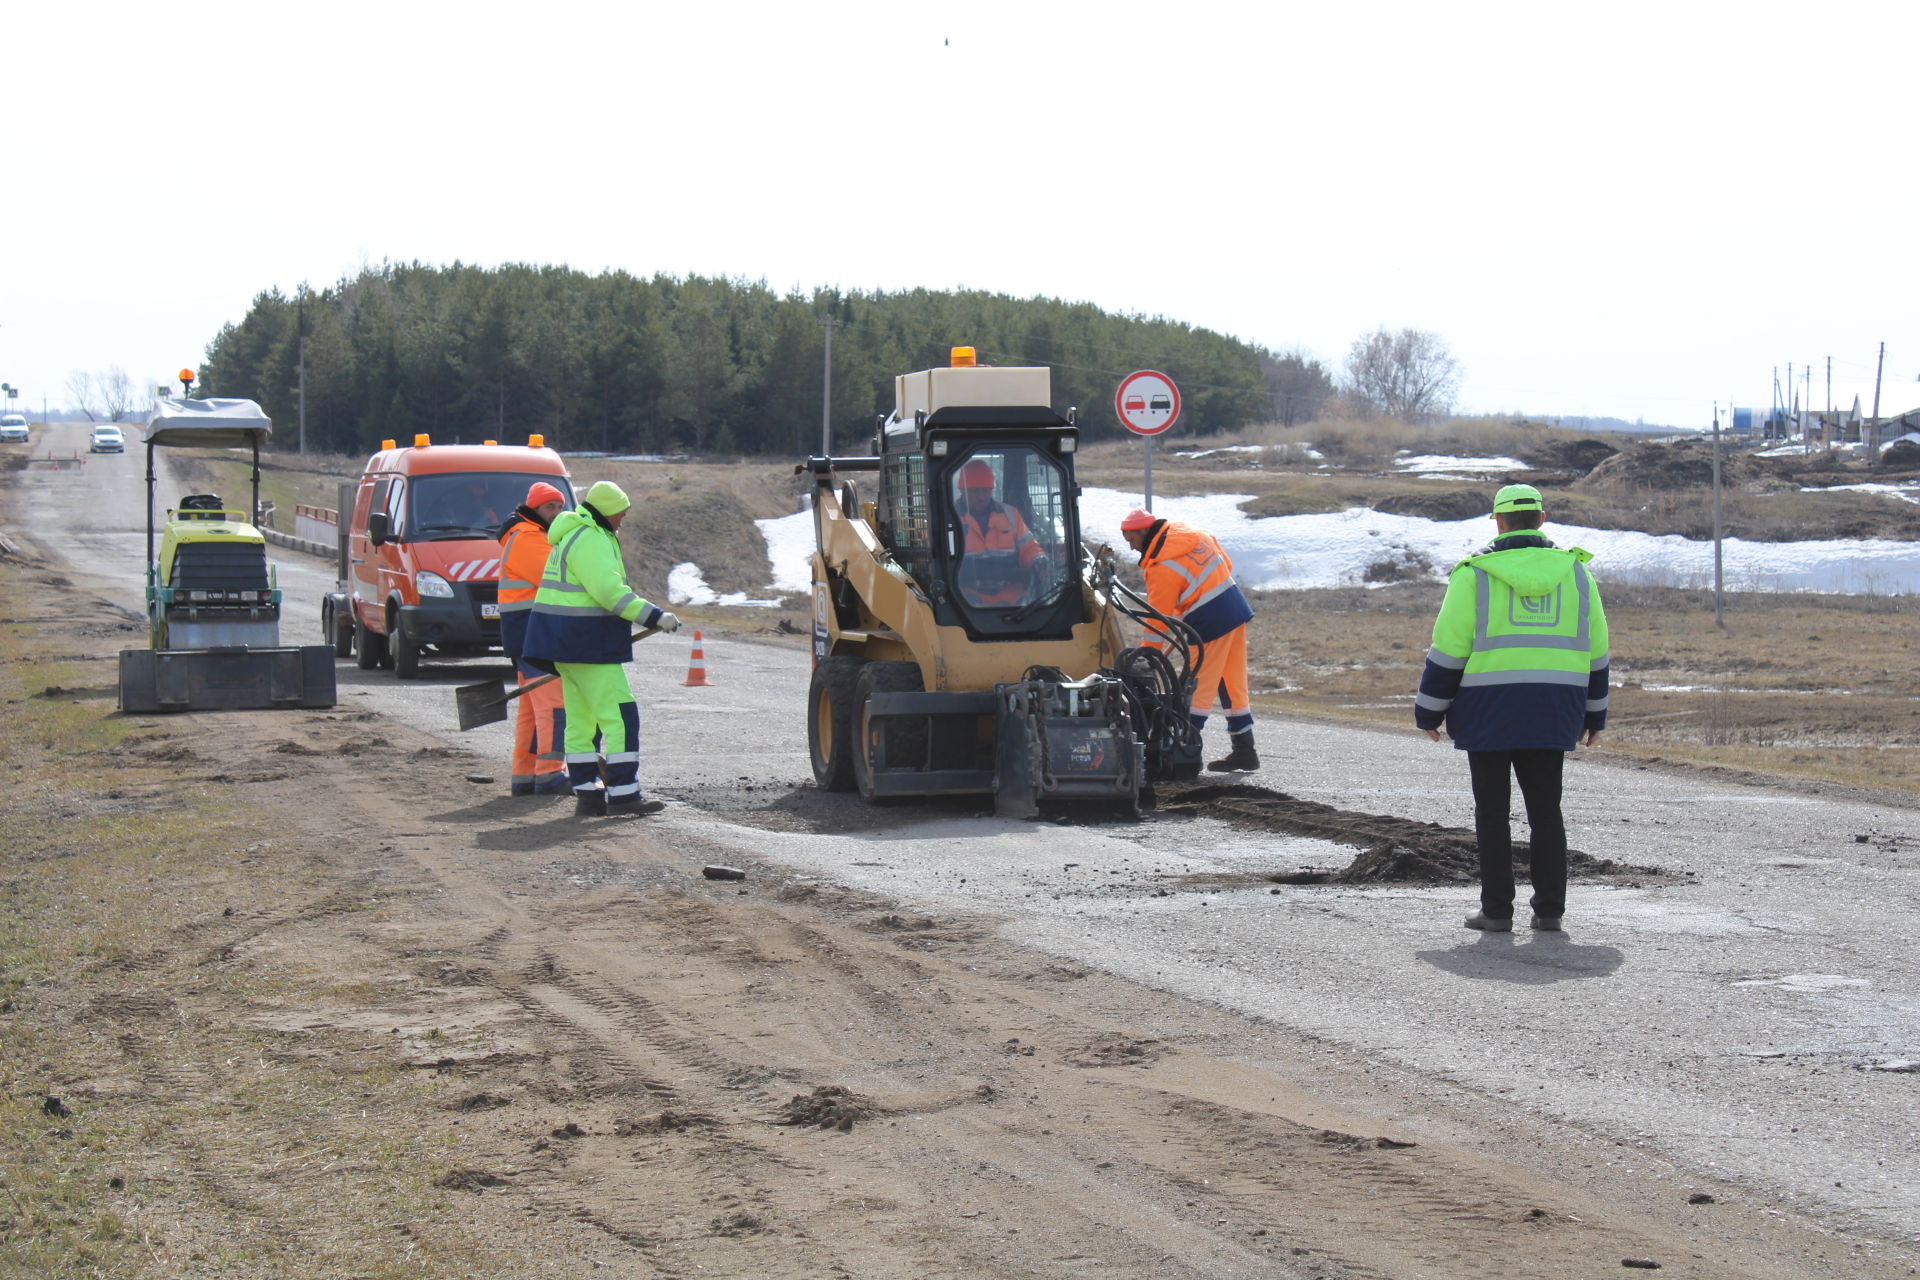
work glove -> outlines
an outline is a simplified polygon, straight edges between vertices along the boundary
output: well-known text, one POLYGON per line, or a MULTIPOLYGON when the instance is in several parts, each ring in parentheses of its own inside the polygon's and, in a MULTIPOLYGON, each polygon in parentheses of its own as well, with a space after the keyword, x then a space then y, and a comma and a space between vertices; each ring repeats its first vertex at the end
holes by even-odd
POLYGON ((677 632, 681 627, 681 620, 672 612, 663 611, 658 621, 655 625, 661 631, 669 633, 677 632))

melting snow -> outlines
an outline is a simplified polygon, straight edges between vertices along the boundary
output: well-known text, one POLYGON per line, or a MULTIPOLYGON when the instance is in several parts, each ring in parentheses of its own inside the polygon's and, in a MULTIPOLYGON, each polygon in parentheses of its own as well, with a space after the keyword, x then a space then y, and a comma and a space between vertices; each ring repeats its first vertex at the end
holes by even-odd
MULTIPOLYGON (((1445 522, 1355 508, 1336 513, 1253 518, 1239 508, 1253 495, 1221 494, 1155 499, 1155 513, 1204 527, 1221 539, 1243 584, 1258 589, 1316 588, 1363 585, 1367 567, 1385 560, 1430 564, 1429 577, 1440 581, 1454 563, 1484 546, 1494 533, 1490 518, 1445 522)), ((1724 577, 1729 590, 1858 594, 1905 594, 1920 591, 1920 543, 1873 539, 1761 543, 1729 538, 1723 544, 1724 577)), ((1560 546, 1580 546, 1594 554, 1593 568, 1600 581, 1701 589, 1713 585, 1713 543, 1666 535, 1552 524, 1545 531, 1560 546)), ((810 512, 756 522, 768 544, 773 592, 807 592, 814 537, 810 512)), ((1125 555, 1117 525, 1126 511, 1141 504, 1141 494, 1091 487, 1082 491, 1082 535, 1091 543, 1110 542, 1125 555)))
POLYGON ((1399 470, 1435 473, 1436 477, 1460 474, 1479 474, 1532 469, 1525 461, 1503 456, 1495 457, 1468 458, 1439 455, 1416 455, 1398 457, 1393 465, 1399 470))
POLYGON ((692 562, 677 564, 670 570, 667 581, 667 596, 669 604, 682 605, 688 604, 703 605, 716 604, 737 606, 778 607, 781 601, 750 599, 742 592, 719 594, 708 586, 700 569, 692 562))

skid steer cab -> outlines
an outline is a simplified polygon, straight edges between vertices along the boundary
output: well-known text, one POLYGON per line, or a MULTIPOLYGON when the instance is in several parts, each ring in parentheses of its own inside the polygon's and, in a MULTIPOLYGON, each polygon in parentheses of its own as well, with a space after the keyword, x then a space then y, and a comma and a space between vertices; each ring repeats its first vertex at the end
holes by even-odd
POLYGON ((949 795, 990 796, 1003 817, 1034 817, 1043 804, 1068 804, 1135 817, 1152 801, 1152 782, 1197 774, 1201 748, 1187 717, 1199 645, 1180 622, 1151 613, 1144 600, 1114 581, 1112 551, 1089 552, 1081 543, 1074 463, 1078 434, 1073 415, 1052 409, 1049 369, 980 367, 969 348, 955 348, 952 365, 896 377, 895 408, 877 421, 871 456, 811 458, 797 469, 811 476, 816 545, 812 563, 812 678, 808 698, 810 754, 816 782, 826 790, 857 790, 870 802, 949 795), (1174 638, 1165 651, 1124 647, 1121 619, 1157 617, 1174 638))
POLYGON ((265 539, 253 522, 260 505, 259 447, 270 436, 271 422, 250 399, 161 400, 144 431, 148 496, 146 597, 149 648, 120 651, 118 705, 126 713, 332 707, 337 692, 331 650, 326 646, 282 646, 278 638, 282 596, 265 553, 265 539), (154 449, 171 446, 249 448, 252 456, 252 502, 246 509, 230 507, 214 494, 188 494, 166 513, 163 530, 156 531, 157 478, 154 449))

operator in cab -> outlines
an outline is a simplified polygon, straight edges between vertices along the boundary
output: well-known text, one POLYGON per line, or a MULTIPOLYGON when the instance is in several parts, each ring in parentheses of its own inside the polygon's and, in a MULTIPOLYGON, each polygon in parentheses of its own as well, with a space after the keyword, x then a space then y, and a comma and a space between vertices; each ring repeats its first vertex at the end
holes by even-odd
POLYGON ((968 603, 977 606, 1018 605, 1050 584, 1053 566, 1018 509, 997 498, 995 472, 987 461, 974 457, 960 470, 959 483, 961 492, 960 521, 966 539, 959 585, 968 603))

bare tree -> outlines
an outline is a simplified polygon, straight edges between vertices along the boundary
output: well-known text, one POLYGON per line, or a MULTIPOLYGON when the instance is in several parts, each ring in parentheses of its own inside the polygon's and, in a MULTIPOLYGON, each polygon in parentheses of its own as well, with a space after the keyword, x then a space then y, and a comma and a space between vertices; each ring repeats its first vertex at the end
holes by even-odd
POLYGON ((77 370, 70 373, 66 381, 66 389, 73 408, 87 417, 90 421, 97 420, 98 393, 93 375, 77 370))
POLYGON ((1378 412, 1411 422, 1445 415, 1452 407, 1460 374, 1459 366, 1436 334, 1406 328, 1394 333, 1383 327, 1356 340, 1347 356, 1348 394, 1378 412))
POLYGON ((122 366, 110 365, 104 372, 96 376, 95 384, 110 422, 120 422, 127 416, 133 406, 134 391, 131 379, 122 366))
POLYGON ((1290 428, 1315 419, 1334 395, 1333 379, 1319 361, 1299 351, 1278 354, 1264 350, 1261 354, 1262 370, 1275 420, 1284 427, 1290 428))

